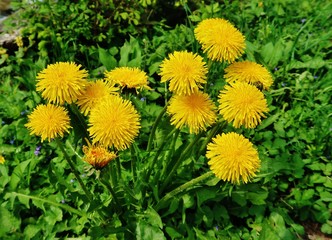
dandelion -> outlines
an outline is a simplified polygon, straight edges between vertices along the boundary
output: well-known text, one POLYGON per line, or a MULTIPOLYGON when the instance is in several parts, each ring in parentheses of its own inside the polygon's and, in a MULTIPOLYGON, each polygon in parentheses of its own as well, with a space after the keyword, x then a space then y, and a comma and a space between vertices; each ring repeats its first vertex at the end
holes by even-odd
POLYGON ((85 116, 90 112, 91 108, 95 106, 97 102, 98 102, 105 97, 109 96, 111 94, 116 94, 117 88, 113 86, 109 83, 101 80, 97 80, 96 82, 89 82, 84 90, 81 95, 78 96, 77 105, 78 105, 85 116))
POLYGON ((0 47, 0 56, 7 54, 7 50, 4 48, 0 47))
POLYGON ((202 84, 206 83, 206 75, 208 71, 202 57, 196 54, 190 52, 183 51, 179 52, 175 52, 169 55, 169 59, 166 59, 161 63, 160 68, 161 82, 165 82, 170 81, 169 90, 174 93, 180 95, 185 95, 190 94, 197 91, 202 88, 202 84))
POLYGON ((167 107, 168 112, 171 116, 171 124, 179 129, 185 126, 189 126, 189 133, 197 133, 202 130, 206 130, 206 127, 212 125, 216 121, 217 115, 215 111, 215 106, 213 102, 209 98, 208 94, 200 92, 196 92, 189 95, 176 95, 171 98, 168 108, 167 107))
POLYGON ((0 156, 0 164, 4 164, 5 163, 5 159, 1 154, 0 156))
POLYGON ((265 98, 263 93, 254 86, 244 82, 236 82, 231 85, 226 85, 224 90, 221 91, 219 95, 219 112, 227 122, 233 122, 233 124, 237 129, 241 126, 245 126, 247 128, 253 128, 257 126, 261 121, 261 117, 265 117, 264 112, 268 112, 267 102, 265 98))
POLYGON ((245 45, 245 38, 240 31, 235 28, 230 22, 224 19, 218 18, 213 18, 209 19, 206 19, 199 23, 197 27, 195 28, 194 33, 197 40, 202 46, 203 52, 206 53, 207 51, 207 57, 214 61, 223 61, 234 62, 238 58, 244 53, 245 45))
POLYGON ((212 142, 208 144, 207 149, 206 157, 209 159, 208 163, 212 172, 219 178, 224 181, 228 181, 234 184, 239 184, 241 179, 246 184, 251 178, 255 176, 260 167, 260 162, 257 151, 249 140, 239 134, 231 132, 232 133, 223 133, 219 135, 212 139, 212 142))
POLYGON ((37 91, 41 92, 43 98, 49 101, 50 103, 63 104, 66 102, 71 103, 77 100, 77 98, 82 92, 87 84, 86 78, 88 74, 86 70, 80 70, 81 65, 76 65, 75 63, 65 62, 59 62, 57 63, 48 65, 46 69, 42 70, 37 76, 37 82, 36 87, 37 91))
POLYGON ((111 147, 113 146, 118 149, 121 150, 128 148, 138 134, 140 126, 140 117, 134 107, 129 100, 125 100, 118 96, 112 95, 105 98, 101 101, 92 109, 90 113, 89 124, 89 128, 88 130, 92 139, 92 144, 98 143, 105 147, 111 147))
POLYGON ((226 74, 224 76, 227 82, 232 83, 230 82, 240 81, 255 85, 262 85, 263 89, 269 89, 273 82, 272 76, 271 75, 266 68, 261 65, 254 62, 246 61, 242 61, 244 62, 237 62, 233 63, 226 68, 225 71, 226 74))
POLYGON ((63 106, 56 106, 51 104, 43 105, 42 104, 37 106, 33 112, 28 116, 28 123, 24 125, 29 129, 31 135, 35 135, 40 136, 42 141, 46 139, 50 140, 59 137, 63 137, 65 132, 69 132, 70 124, 70 119, 68 113, 63 106))
POLYGON ((21 36, 19 36, 15 38, 15 42, 19 48, 22 48, 24 46, 23 41, 21 36))
POLYGON ((109 152, 107 149, 107 148, 100 146, 97 145, 97 146, 89 144, 89 146, 83 146, 83 153, 85 154, 83 158, 83 160, 91 165, 95 168, 97 169, 101 169, 106 166, 109 162, 117 157, 117 155, 113 152, 109 152))
POLYGON ((130 88, 134 88, 137 90, 144 88, 147 89, 151 89, 148 85, 148 77, 146 73, 138 68, 132 67, 119 67, 105 73, 105 76, 106 80, 113 84, 116 84, 123 88, 125 87, 130 88))

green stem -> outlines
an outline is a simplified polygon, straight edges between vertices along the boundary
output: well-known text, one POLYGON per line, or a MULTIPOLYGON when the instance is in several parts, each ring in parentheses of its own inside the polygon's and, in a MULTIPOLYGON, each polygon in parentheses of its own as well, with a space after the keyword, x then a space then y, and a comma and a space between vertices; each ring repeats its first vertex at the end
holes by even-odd
MULTIPOLYGON (((173 140, 171 144, 170 148, 167 154, 166 155, 165 159, 164 164, 166 167, 164 167, 162 172, 160 176, 165 176, 165 174, 167 170, 168 169, 170 169, 166 166, 170 166, 171 161, 170 160, 173 155, 175 148, 176 141, 180 132, 180 131, 178 128, 174 135, 173 140)), ((158 168, 161 169, 161 168, 162 167, 158 168)))
POLYGON ((192 148, 200 138, 202 134, 202 132, 197 135, 196 136, 194 140, 186 147, 179 157, 176 162, 173 166, 171 170, 167 176, 160 190, 161 193, 169 183, 169 182, 172 178, 179 166, 182 162, 184 157, 186 156, 188 152, 192 150, 192 148))
POLYGON ((151 151, 153 139, 155 134, 155 132, 159 123, 163 116, 166 112, 167 106, 165 106, 160 113, 156 119, 152 127, 149 137, 147 146, 147 150, 145 151, 149 152, 151 151))
POLYGON ((67 146, 68 146, 76 156, 80 159, 84 158, 74 149, 74 148, 67 140, 66 145, 67 146))
POLYGON ((121 210, 119 207, 120 206, 121 206, 119 201, 117 197, 115 192, 110 184, 104 179, 103 178, 102 176, 100 179, 100 180, 103 185, 108 189, 112 196, 116 204, 115 204, 117 209, 120 214, 121 210))
POLYGON ((158 203, 155 208, 156 211, 163 207, 163 206, 168 200, 172 198, 176 195, 182 192, 187 189, 188 190, 189 190, 195 185, 200 182, 205 180, 215 175, 214 174, 214 173, 210 171, 200 176, 189 181, 173 190, 165 195, 158 203))
POLYGON ((85 194, 86 194, 86 196, 92 205, 92 198, 93 200, 92 194, 88 191, 81 178, 79 173, 75 167, 75 165, 74 164, 65 150, 61 141, 57 138, 55 138, 55 140, 58 146, 64 155, 65 158, 70 166, 71 169, 76 178, 85 194))
POLYGON ((10 194, 12 194, 15 196, 17 196, 30 199, 33 200, 35 200, 50 204, 51 205, 61 208, 69 212, 79 215, 83 217, 86 217, 86 213, 84 211, 80 211, 76 209, 71 207, 68 205, 51 201, 47 199, 42 198, 35 196, 31 196, 15 192, 11 192, 10 194))
POLYGON ((137 159, 134 147, 131 144, 130 148, 131 156, 131 168, 133 180, 134 183, 136 180, 137 175, 136 172, 136 163, 137 159))
POLYGON ((200 148, 198 153, 199 153, 200 156, 201 154, 206 148, 207 144, 211 141, 212 137, 214 137, 217 132, 227 124, 224 120, 222 123, 220 123, 218 122, 211 130, 203 143, 200 148))
POLYGON ((84 117, 79 110, 75 104, 70 104, 70 108, 72 111, 77 117, 82 128, 83 130, 84 128, 84 135, 82 139, 84 140, 82 141, 86 141, 83 139, 89 139, 89 135, 87 130, 88 128, 87 124, 84 117))

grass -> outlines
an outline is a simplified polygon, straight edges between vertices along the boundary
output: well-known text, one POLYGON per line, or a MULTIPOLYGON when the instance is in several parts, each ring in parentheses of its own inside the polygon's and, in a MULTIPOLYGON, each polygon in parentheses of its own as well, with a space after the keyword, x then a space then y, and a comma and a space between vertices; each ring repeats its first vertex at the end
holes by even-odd
MULTIPOLYGON (((24 48, 6 47, 7 54, 1 54, 0 84, 0 153, 6 160, 4 164, 0 164, 0 194, 1 198, 0 215, 0 237, 4 239, 29 239, 79 237, 83 239, 291 239, 307 239, 311 234, 318 238, 331 237, 332 231, 332 188, 331 137, 332 133, 331 94, 332 85, 331 64, 332 35, 331 22, 332 4, 328 1, 309 1, 280 0, 276 1, 232 1, 199 3, 180 7, 187 15, 177 26, 133 24, 118 23, 124 28, 102 43, 86 45, 77 38, 72 40, 74 34, 84 34, 80 30, 61 33, 61 41, 47 36, 57 36, 58 29, 52 28, 42 21, 42 12, 29 21, 21 22, 26 26, 23 32, 24 48), (172 94, 160 83, 159 64, 170 53, 177 50, 187 50, 202 53, 193 35, 193 28, 203 19, 208 17, 223 17, 232 22, 246 37, 246 53, 242 58, 262 64, 272 73, 274 80, 273 88, 265 93, 270 110, 267 118, 255 130, 235 129, 230 123, 217 131, 237 131, 247 137, 258 149, 262 165, 257 177, 247 184, 233 185, 209 175, 205 149, 186 148, 196 138, 185 129, 177 132, 172 130, 168 115, 159 115, 172 94), (102 77, 103 72, 118 66, 137 66, 147 72, 152 90, 131 95, 133 103, 142 116, 140 135, 130 149, 118 153, 120 158, 98 173, 77 157, 81 152, 82 141, 73 133, 61 140, 79 175, 75 176, 55 142, 40 142, 39 137, 31 136, 24 126, 28 114, 40 103, 44 102, 34 88, 36 76, 49 63, 62 60, 78 62, 89 71, 91 79, 102 77), (87 204, 88 198, 80 188, 79 177, 93 196, 92 204, 87 204), (160 116, 153 138, 149 135, 157 116, 160 116), (171 170, 179 157, 183 160, 177 169, 171 170), (127 31, 134 28, 139 29, 130 36, 127 31), (165 176, 170 172, 175 175, 169 179, 165 176), (54 51, 50 51, 49 44, 54 44, 54 51)), ((214 100, 224 85, 223 74, 224 65, 213 63, 210 68, 208 92, 214 100)), ((159 7, 152 4, 140 10, 143 17, 147 10, 159 7)), ((8 21, 6 29, 13 29, 16 23, 8 21)), ((205 145, 205 135, 198 141, 197 146, 205 145)), ((70 8, 73 15, 81 10, 65 0, 74 6, 70 8)), ((47 4, 42 9, 47 13, 47 4)), ((207 133, 215 134, 212 128, 207 133)))

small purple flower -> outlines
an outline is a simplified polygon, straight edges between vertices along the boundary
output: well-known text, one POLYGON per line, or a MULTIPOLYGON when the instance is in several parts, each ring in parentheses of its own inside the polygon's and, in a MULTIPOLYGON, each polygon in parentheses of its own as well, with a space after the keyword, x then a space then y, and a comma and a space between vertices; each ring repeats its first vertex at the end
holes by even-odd
POLYGON ((41 146, 37 146, 34 152, 35 155, 38 156, 40 154, 41 146))
POLYGON ((86 174, 85 173, 81 175, 82 178, 86 177, 86 174))
POLYGON ((283 82, 280 84, 284 87, 288 84, 285 83, 283 82))
POLYGON ((7 123, 4 121, 2 121, 2 125, 5 125, 7 123))
POLYGON ((219 229, 219 226, 215 226, 215 228, 218 232, 219 229))
POLYGON ((319 77, 315 75, 314 78, 315 79, 317 79, 319 77))
POLYGON ((301 19, 301 23, 305 23, 306 22, 306 18, 302 18, 304 19, 301 19))
POLYGON ((62 199, 61 202, 63 204, 66 202, 65 199, 62 199))
POLYGON ((10 144, 13 145, 15 141, 15 139, 11 139, 13 140, 10 140, 10 144))
POLYGON ((26 114, 27 112, 27 110, 25 110, 20 113, 22 116, 26 114))
POLYGON ((278 68, 276 67, 275 66, 274 71, 278 71, 278 68))
POLYGON ((140 101, 144 102, 146 99, 147 98, 144 97, 140 98, 140 101))
POLYGON ((76 180, 72 179, 71 178, 70 183, 74 183, 75 181, 76 180))

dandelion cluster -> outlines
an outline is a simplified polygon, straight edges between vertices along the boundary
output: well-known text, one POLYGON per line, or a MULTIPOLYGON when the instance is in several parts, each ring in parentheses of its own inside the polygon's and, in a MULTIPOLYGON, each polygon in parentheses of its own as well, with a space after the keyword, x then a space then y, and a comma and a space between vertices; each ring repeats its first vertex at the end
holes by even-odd
MULTIPOLYGON (((166 106, 171 125, 190 134, 208 133, 212 142, 208 143, 206 155, 211 171, 220 179, 236 184, 243 182, 246 183, 259 172, 260 162, 257 151, 249 140, 235 132, 219 134, 213 138, 220 123, 232 124, 234 128, 254 128, 259 124, 269 111, 264 94, 258 86, 265 90, 269 89, 273 83, 272 76, 265 67, 254 62, 246 61, 236 61, 245 51, 245 36, 228 21, 220 18, 212 18, 201 21, 194 30, 194 34, 209 61, 209 66, 205 63, 204 58, 197 53, 186 51, 175 51, 171 53, 161 62, 159 75, 161 83, 167 83, 169 92, 172 94, 166 106), (210 69, 220 62, 230 64, 225 68, 224 80, 224 89, 218 89, 220 95, 211 97, 207 86, 217 80, 208 78, 210 69)), ((105 78, 101 80, 88 80, 88 72, 75 63, 67 62, 59 62, 48 66, 37 75, 37 82, 36 89, 47 103, 39 105, 28 117, 28 122, 26 126, 32 134, 40 136, 42 141, 64 136, 71 128, 67 107, 76 104, 81 112, 81 123, 87 124, 88 146, 83 146, 82 150, 84 154, 82 159, 96 169, 102 169, 111 161, 117 157, 116 151, 126 150, 138 137, 141 126, 141 116, 129 99, 130 95, 121 96, 123 88, 135 89, 137 94, 141 89, 150 89, 147 74, 138 68, 130 67, 118 67, 105 72, 105 78)), ((72 114, 80 114, 76 109, 72 114)))

